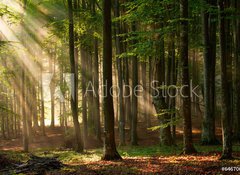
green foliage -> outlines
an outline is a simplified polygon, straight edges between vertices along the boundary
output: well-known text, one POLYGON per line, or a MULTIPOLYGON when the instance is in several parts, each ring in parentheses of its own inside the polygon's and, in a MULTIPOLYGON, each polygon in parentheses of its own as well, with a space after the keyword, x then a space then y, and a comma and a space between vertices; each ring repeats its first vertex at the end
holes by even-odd
POLYGON ((5 17, 4 18, 9 24, 13 24, 19 22, 21 19, 21 14, 17 12, 13 9, 5 4, 4 4, 0 2, 0 18, 1 18, 5 17))

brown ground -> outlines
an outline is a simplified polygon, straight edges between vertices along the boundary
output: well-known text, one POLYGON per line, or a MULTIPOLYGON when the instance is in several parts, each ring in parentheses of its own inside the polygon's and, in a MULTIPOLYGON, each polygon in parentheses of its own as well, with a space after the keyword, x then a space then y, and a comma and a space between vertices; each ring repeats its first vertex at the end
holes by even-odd
POLYGON ((227 174, 231 175, 236 174, 240 174, 240 169, 239 164, 232 162, 224 162, 218 160, 220 153, 209 153, 205 154, 198 154, 190 156, 178 156, 144 157, 134 157, 124 158, 124 160, 112 162, 108 161, 99 161, 87 163, 82 163, 79 165, 69 165, 68 170, 59 172, 59 171, 48 173, 50 175, 58 175, 62 174, 67 175, 108 175, 112 174, 116 175, 120 174, 125 175, 130 174, 153 175, 187 175, 191 174, 196 175, 208 175, 227 174), (233 171, 222 171, 222 167, 238 167, 233 171))
MULTIPOLYGON (((113 162, 105 161, 98 161, 86 162, 79 160, 78 164, 67 164, 65 168, 60 171, 54 171, 47 174, 51 175, 59 175, 63 174, 70 175, 92 174, 96 175, 107 174, 105 175, 112 174, 172 174, 197 174, 195 175, 204 174, 240 174, 240 166, 239 161, 219 161, 220 152, 211 152, 209 153, 200 153, 190 156, 181 156, 177 155, 171 156, 137 157, 124 157, 124 160, 120 161, 113 162), (238 172, 229 171, 225 172, 221 170, 221 167, 237 167, 238 172)), ((46 148, 53 149, 62 147, 64 143, 64 130, 60 128, 51 129, 47 127, 47 138, 39 135, 35 138, 31 144, 31 150, 34 150, 38 148, 46 148)), ((143 123, 139 123, 139 145, 144 146, 148 146, 155 145, 159 143, 158 135, 158 131, 154 131, 154 132, 144 129, 143 123)), ((0 150, 9 150, 20 151, 22 148, 21 139, 15 139, 11 140, 0 140, 0 150)), ((200 136, 199 126, 193 129, 194 138, 194 142, 199 142, 200 136)), ((89 142, 88 148, 93 148, 101 146, 92 139, 89 142)), ((181 130, 178 130, 177 140, 182 140, 182 134, 181 130)), ((219 127, 217 130, 218 137, 220 138, 221 131, 219 127)), ((127 130, 127 138, 129 138, 129 130, 127 130)), ((240 157, 240 153, 234 155, 240 157)), ((116 131, 116 135, 118 135, 117 130, 116 131)), ((118 138, 116 138, 116 139, 118 143, 118 138)))

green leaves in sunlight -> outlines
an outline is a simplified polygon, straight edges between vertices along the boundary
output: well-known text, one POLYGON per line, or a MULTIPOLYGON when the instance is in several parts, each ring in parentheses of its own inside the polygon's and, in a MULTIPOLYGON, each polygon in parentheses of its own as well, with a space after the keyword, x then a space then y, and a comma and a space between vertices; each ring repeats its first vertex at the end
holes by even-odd
POLYGON ((159 124, 159 125, 148 128, 148 130, 153 131, 159 130, 160 129, 167 128, 169 126, 176 125, 180 122, 182 118, 180 117, 179 110, 177 109, 164 109, 160 111, 160 113, 154 115, 160 120, 162 120, 163 118, 164 120, 164 123, 159 124), (165 117, 167 114, 168 116, 169 114, 170 118, 169 120, 164 119, 165 117), (172 117, 172 120, 171 117, 172 116, 174 115, 174 117, 172 117))
POLYGON ((8 6, 0 2, 0 17, 5 19, 7 23, 11 24, 19 22, 21 19, 21 14, 8 6))

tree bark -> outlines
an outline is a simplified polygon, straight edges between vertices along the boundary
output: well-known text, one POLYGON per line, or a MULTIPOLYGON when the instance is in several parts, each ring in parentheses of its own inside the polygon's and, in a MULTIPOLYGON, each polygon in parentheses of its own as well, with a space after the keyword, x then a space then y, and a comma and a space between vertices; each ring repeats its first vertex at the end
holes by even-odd
POLYGON ((71 72, 74 76, 74 80, 72 84, 73 85, 74 85, 73 91, 70 98, 71 98, 71 107, 73 120, 75 133, 77 147, 76 150, 78 152, 83 152, 83 143, 80 126, 78 119, 78 82, 78 74, 76 68, 76 62, 74 54, 74 30, 73 11, 73 2, 72 0, 68 0, 68 6, 69 24, 69 52, 70 62, 71 72))
MULTIPOLYGON (((119 108, 119 131, 120 143, 118 143, 122 146, 126 144, 125 141, 125 117, 124 113, 123 94, 123 74, 122 63, 122 59, 117 57, 123 53, 123 48, 122 37, 118 36, 122 33, 121 30, 121 26, 119 21, 118 20, 115 24, 116 36, 115 35, 116 44, 117 66, 118 84, 118 94, 119 104, 118 102, 119 108)), ((116 18, 120 17, 119 2, 119 0, 115 0, 115 3, 114 14, 116 18)))
POLYGON ((40 121, 41 125, 41 131, 43 136, 46 136, 45 129, 45 112, 44 97, 43 87, 42 72, 42 66, 41 69, 41 78, 40 76, 41 80, 39 81, 41 81, 40 85, 40 89, 41 93, 40 91, 41 97, 41 123, 40 121))
POLYGON ((240 68, 240 18, 239 20, 240 12, 240 1, 236 0, 235 1, 235 7, 236 13, 235 13, 238 17, 236 21, 235 28, 235 73, 234 71, 235 79, 234 104, 234 118, 235 122, 234 131, 234 139, 239 142, 240 142, 240 107, 239 109, 240 103, 240 70, 239 72, 240 68))
MULTIPOLYGON (((201 140, 202 144, 207 145, 217 144, 218 143, 216 139, 215 132, 215 77, 216 55, 216 14, 212 13, 209 12, 209 9, 204 9, 203 16, 203 25, 204 57, 204 106, 205 104, 202 131, 202 136, 201 140)), ((207 5, 211 6, 211 8, 217 6, 217 1, 215 0, 206 0, 207 5)))
POLYGON ((88 124, 87 117, 87 104, 86 87, 86 70, 87 72, 85 65, 86 67, 86 53, 84 49, 82 47, 81 50, 81 80, 82 96, 82 112, 83 128, 83 135, 84 145, 88 144, 87 143, 88 133, 88 127, 87 122, 88 124))
POLYGON ((221 159, 231 159, 232 157, 232 112, 231 103, 232 73, 231 51, 229 50, 231 49, 230 42, 230 21, 231 20, 227 19, 227 14, 225 10, 230 7, 230 1, 228 0, 223 0, 219 2, 220 14, 220 35, 221 57, 221 78, 222 82, 221 86, 222 94, 222 102, 221 100, 222 106, 222 119, 223 141, 223 150, 222 154, 221 159))
POLYGON ((186 86, 183 90, 182 95, 185 97, 182 97, 183 118, 183 154, 191 154, 196 152, 196 151, 193 145, 192 135, 191 106, 190 87, 189 74, 188 53, 188 0, 180 0, 180 16, 182 20, 181 19, 180 30, 181 28, 180 39, 181 43, 180 50, 180 59, 182 71, 182 86, 186 86))
MULTIPOLYGON (((156 67, 156 73, 157 83, 155 88, 157 89, 157 90, 153 92, 153 103, 157 113, 159 115, 158 117, 160 125, 165 126, 160 128, 160 144, 169 146, 172 145, 171 127, 169 123, 171 118, 170 114, 167 113, 162 115, 163 112, 166 112, 163 110, 168 110, 168 106, 166 102, 166 100, 163 94, 164 94, 164 88, 166 87, 159 87, 163 82, 164 84, 166 83, 165 78, 165 54, 164 37, 162 36, 158 36, 158 40, 159 40, 156 46, 157 52, 156 50, 157 54, 156 60, 157 62, 155 69, 156 67), (159 91, 159 95, 158 93, 159 91)), ((160 28, 163 29, 163 24, 160 24, 160 28)))
MULTIPOLYGON (((100 110, 99 93, 99 55, 98 57, 99 53, 98 44, 99 46, 98 38, 95 37, 94 40, 94 53, 93 68, 94 66, 93 73, 93 77, 94 87, 95 95, 93 100, 94 110, 94 115, 95 133, 96 137, 98 140, 98 141, 102 142, 101 135, 101 127, 100 114, 100 110)), ((96 0, 94 0, 93 7, 93 14, 96 15, 96 0)))
MULTIPOLYGON (((54 77, 50 84, 50 88, 51 104, 51 123, 50 125, 53 129, 55 126, 55 86, 54 77)), ((53 50, 50 50, 50 53, 51 57, 49 59, 49 72, 53 74, 54 76, 55 72, 55 60, 51 60, 54 59, 53 52, 52 54, 53 50)))
MULTIPOLYGON (((132 121, 131 122, 131 145, 138 145, 137 127, 138 119, 138 99, 137 94, 138 96, 136 89, 138 85, 138 60, 137 56, 133 56, 132 59, 132 93, 131 116, 132 121)), ((136 22, 133 22, 132 27, 132 31, 135 32, 136 32, 136 22)), ((133 41, 133 43, 134 45, 136 41, 133 41)))
POLYGON ((104 85, 105 85, 103 90, 104 94, 104 137, 105 135, 104 142, 104 153, 102 159, 105 160, 116 160, 121 159, 121 157, 118 153, 116 149, 114 130, 114 115, 113 102, 113 98, 111 94, 112 93, 111 89, 112 85, 112 43, 111 12, 111 0, 104 0, 103 3, 103 81, 104 85))

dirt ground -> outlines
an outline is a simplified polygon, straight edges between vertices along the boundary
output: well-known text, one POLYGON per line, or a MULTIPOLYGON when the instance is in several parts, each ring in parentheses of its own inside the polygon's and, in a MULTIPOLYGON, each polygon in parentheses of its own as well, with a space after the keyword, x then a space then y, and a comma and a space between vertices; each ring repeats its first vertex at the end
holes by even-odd
MULTIPOLYGON (((221 153, 220 151, 205 151, 191 156, 184 156, 177 154, 169 155, 133 156, 123 155, 123 161, 101 161, 100 159, 95 161, 86 161, 80 160, 73 163, 65 163, 65 167, 60 170, 48 172, 45 174, 54 175, 81 175, 87 174, 91 175, 112 174, 147 174, 183 174, 181 175, 190 174, 240 174, 240 160, 224 161, 219 160, 221 153), (235 169, 228 169, 222 170, 223 167, 230 167, 235 169)), ((52 150, 62 148, 64 144, 64 130, 58 127, 54 129, 46 128, 47 137, 44 137, 38 134, 30 145, 30 150, 33 151, 42 148, 52 150)), ((145 128, 143 123, 140 123, 138 129, 139 145, 146 148, 153 145, 158 145, 159 142, 158 131, 150 131, 145 128)), ((0 140, 0 150, 7 151, 15 151, 20 152, 22 148, 22 143, 21 139, 15 139, 11 140, 0 140)), ((193 129, 193 137, 195 143, 199 143, 200 137, 200 126, 193 129)), ((98 143, 92 138, 89 142, 88 149, 100 148, 102 145, 98 143)), ((179 127, 177 131, 177 139, 180 143, 182 139, 182 132, 179 127)), ((221 137, 221 129, 217 128, 217 133, 220 141, 221 137)), ((126 130, 127 141, 129 142, 129 129, 126 130)), ((240 152, 235 152, 234 155, 240 158, 240 152)), ((116 136, 118 131, 116 127, 116 136)), ((118 142, 118 138, 116 138, 117 144, 118 142)))

